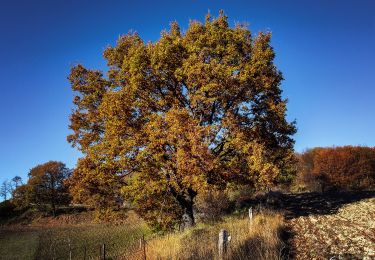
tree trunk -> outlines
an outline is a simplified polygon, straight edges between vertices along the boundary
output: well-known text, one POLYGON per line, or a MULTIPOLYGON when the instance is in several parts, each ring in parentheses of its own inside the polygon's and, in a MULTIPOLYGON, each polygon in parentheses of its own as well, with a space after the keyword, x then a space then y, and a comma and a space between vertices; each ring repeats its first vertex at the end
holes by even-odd
POLYGON ((183 209, 184 213, 182 216, 182 221, 181 229, 183 230, 187 228, 189 228, 195 224, 194 212, 193 209, 194 203, 194 199, 197 194, 194 190, 190 189, 187 190, 189 191, 185 194, 179 194, 172 188, 170 189, 172 194, 176 199, 182 209, 183 209))
POLYGON ((186 229, 192 227, 195 223, 195 221, 193 209, 193 201, 187 201, 186 206, 184 209, 184 213, 182 217, 182 223, 183 229, 186 229))
POLYGON ((52 212, 54 218, 56 215, 56 206, 54 200, 52 202, 52 212))

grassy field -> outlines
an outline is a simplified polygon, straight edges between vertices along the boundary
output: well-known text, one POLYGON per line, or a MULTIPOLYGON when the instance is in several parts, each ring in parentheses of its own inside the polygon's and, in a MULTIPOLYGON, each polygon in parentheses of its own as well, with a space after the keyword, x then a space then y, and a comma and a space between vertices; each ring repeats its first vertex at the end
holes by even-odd
POLYGON ((265 209, 254 212, 255 216, 251 223, 247 217, 245 212, 233 214, 225 217, 219 221, 208 223, 199 223, 188 231, 163 234, 153 233, 147 225, 133 212, 128 212, 128 216, 124 222, 119 225, 96 224, 89 221, 88 212, 52 218, 45 218, 37 219, 29 225, 10 225, 0 228, 0 259, 69 259, 70 251, 73 259, 99 259, 101 245, 106 244, 106 259, 144 259, 144 251, 140 250, 139 241, 144 235, 146 239, 145 251, 147 259, 218 259, 218 249, 217 244, 219 231, 226 228, 231 238, 225 259, 327 259, 334 256, 344 259, 373 259, 375 255, 374 244, 375 220, 375 194, 371 191, 361 193, 343 193, 333 194, 309 193, 283 194, 281 208, 265 209))
POLYGON ((134 215, 129 221, 126 221, 120 225, 94 224, 64 225, 60 226, 56 224, 52 225, 27 227, 8 227, 0 230, 0 259, 69 259, 70 251, 73 259, 83 259, 85 255, 87 259, 98 258, 100 254, 100 248, 104 243, 106 246, 106 255, 108 259, 117 259, 133 251, 138 245, 139 238, 144 235, 148 236, 151 231, 143 221, 136 219, 134 215))
POLYGON ((146 238, 146 253, 147 259, 217 259, 217 242, 219 231, 223 228, 227 230, 232 238, 228 250, 227 259, 247 259, 250 254, 252 259, 280 259, 284 246, 280 237, 282 233, 284 223, 282 215, 270 212, 265 212, 256 215, 251 224, 245 214, 226 217, 221 221, 209 224, 200 224, 182 233, 171 233, 163 236, 156 234, 152 234, 148 226, 134 214, 124 223, 120 225, 90 224, 66 225, 50 225, 26 227, 9 227, 0 231, 0 259, 69 259, 70 251, 73 259, 98 259, 100 254, 100 248, 102 244, 106 244, 106 259, 143 259, 143 251, 139 249, 139 240, 144 234, 146 238))
POLYGON ((0 233, 0 259, 35 259, 38 247, 39 241, 39 232, 35 230, 22 230, 24 231, 18 230, 2 230, 0 233))

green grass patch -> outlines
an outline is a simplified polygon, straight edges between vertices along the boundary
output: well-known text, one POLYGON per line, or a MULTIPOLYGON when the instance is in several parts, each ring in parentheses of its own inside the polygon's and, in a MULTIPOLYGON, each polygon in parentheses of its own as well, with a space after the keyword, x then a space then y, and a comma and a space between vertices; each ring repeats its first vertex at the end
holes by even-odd
POLYGON ((139 245, 139 240, 143 235, 148 236, 152 233, 147 224, 137 217, 130 214, 130 217, 120 225, 100 224, 59 225, 47 226, 43 226, 28 228, 23 228, 19 226, 11 230, 11 227, 0 229, 0 259, 69 259, 70 252, 73 259, 89 259, 98 259, 100 254, 100 249, 104 243, 106 247, 106 259, 116 259, 135 251, 139 245))
POLYGON ((8 231, 0 233, 0 259, 21 259, 35 259, 37 251, 39 239, 39 232, 35 231, 8 231))

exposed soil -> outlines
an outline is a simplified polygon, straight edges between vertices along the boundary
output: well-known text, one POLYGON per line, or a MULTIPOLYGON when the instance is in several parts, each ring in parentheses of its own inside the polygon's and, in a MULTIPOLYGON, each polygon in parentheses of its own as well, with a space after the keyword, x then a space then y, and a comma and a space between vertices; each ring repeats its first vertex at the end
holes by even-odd
POLYGON ((280 206, 286 210, 285 214, 288 225, 289 238, 288 242, 290 249, 290 258, 299 259, 375 259, 375 192, 348 192, 346 193, 333 193, 329 194, 313 193, 290 194, 282 195, 280 206))

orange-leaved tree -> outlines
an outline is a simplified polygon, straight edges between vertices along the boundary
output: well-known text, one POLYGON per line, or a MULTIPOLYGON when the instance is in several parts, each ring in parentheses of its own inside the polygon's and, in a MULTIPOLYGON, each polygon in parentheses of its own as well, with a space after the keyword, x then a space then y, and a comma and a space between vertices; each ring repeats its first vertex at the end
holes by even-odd
POLYGON ((73 89, 76 93, 70 127, 74 131, 67 139, 80 149, 84 155, 73 175, 71 184, 73 196, 78 199, 86 200, 93 196, 104 197, 102 206, 112 205, 121 193, 125 199, 130 200, 141 215, 153 224, 166 228, 171 227, 183 217, 187 223, 194 223, 193 205, 196 195, 212 187, 224 189, 229 183, 249 184, 259 188, 268 187, 278 182, 290 179, 293 142, 292 136, 295 132, 295 125, 286 121, 286 100, 282 98, 280 86, 282 75, 273 62, 275 54, 270 44, 271 33, 260 33, 254 38, 246 27, 239 24, 234 27, 229 26, 227 18, 222 11, 215 20, 208 15, 204 23, 192 21, 186 31, 182 33, 176 21, 172 23, 169 31, 162 31, 159 41, 145 43, 136 32, 121 36, 116 46, 107 48, 104 53, 109 68, 106 77, 99 71, 86 69, 81 64, 73 67, 69 78, 73 89))
POLYGON ((50 209, 55 216, 57 207, 61 205, 66 205, 70 203, 71 197, 68 191, 68 188, 65 183, 71 174, 71 170, 67 168, 64 163, 56 161, 50 161, 36 166, 31 169, 28 175, 29 178, 26 184, 18 186, 13 193, 13 200, 18 208, 26 208, 31 205, 35 205, 42 209, 50 209))

